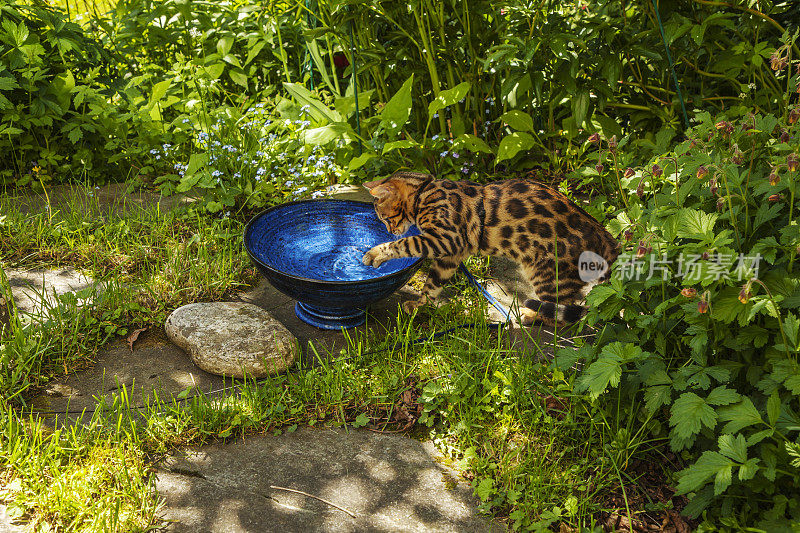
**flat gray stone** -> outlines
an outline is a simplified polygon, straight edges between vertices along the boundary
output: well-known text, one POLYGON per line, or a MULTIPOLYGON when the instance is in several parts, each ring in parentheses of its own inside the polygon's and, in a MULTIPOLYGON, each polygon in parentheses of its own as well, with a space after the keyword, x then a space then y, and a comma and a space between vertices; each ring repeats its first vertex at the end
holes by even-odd
MULTIPOLYGON (((69 267, 51 269, 16 269, 4 268, 5 274, 8 280, 15 303, 20 314, 26 315, 34 319, 46 318, 48 310, 60 306, 59 297, 70 292, 75 292, 91 287, 93 282, 89 277, 73 268, 69 267)), ((88 302, 88 298, 78 300, 79 304, 88 302)))
POLYGON ((166 530, 173 532, 224 531, 229 533, 274 531, 289 532, 327 531, 333 532, 406 531, 468 532, 505 530, 477 513, 478 500, 456 473, 440 464, 441 458, 430 442, 424 443, 402 436, 332 428, 303 428, 295 432, 276 436, 260 436, 188 449, 172 455, 157 468, 156 487, 164 501, 161 516, 172 523, 166 530), (328 501, 355 514, 355 518, 332 506, 307 496, 273 487, 298 490, 328 501))
POLYGON ((15 524, 11 517, 9 517, 6 510, 6 506, 0 503, 0 533, 21 533, 25 530, 20 526, 15 524))
POLYGON ((208 373, 240 378, 245 376, 257 378, 284 371, 294 363, 297 352, 297 339, 267 311, 255 305, 242 302, 189 303, 173 311, 167 319, 164 329, 172 342, 187 351, 196 365, 208 373))

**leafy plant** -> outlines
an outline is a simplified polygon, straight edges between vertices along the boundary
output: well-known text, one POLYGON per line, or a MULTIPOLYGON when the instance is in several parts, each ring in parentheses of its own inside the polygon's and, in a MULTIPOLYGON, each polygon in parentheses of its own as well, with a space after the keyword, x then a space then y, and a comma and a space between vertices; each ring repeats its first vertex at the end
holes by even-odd
POLYGON ((768 530, 800 522, 800 509, 796 505, 800 472, 796 459, 800 427, 800 322, 797 309, 800 305, 800 234, 795 205, 800 179, 798 128, 799 107, 793 107, 786 120, 756 113, 737 122, 703 113, 685 141, 640 168, 627 170, 618 183, 629 207, 618 210, 610 226, 628 244, 615 265, 611 283, 596 287, 589 295, 589 323, 601 325, 595 344, 559 351, 556 365, 567 369, 580 357, 586 362, 574 385, 609 410, 623 409, 642 424, 640 432, 664 439, 690 463, 678 476, 678 494, 688 494, 692 500, 684 512, 695 518, 704 512, 709 524, 719 521, 724 525, 753 524, 768 530), (616 401, 604 393, 611 387, 619 390, 616 401))

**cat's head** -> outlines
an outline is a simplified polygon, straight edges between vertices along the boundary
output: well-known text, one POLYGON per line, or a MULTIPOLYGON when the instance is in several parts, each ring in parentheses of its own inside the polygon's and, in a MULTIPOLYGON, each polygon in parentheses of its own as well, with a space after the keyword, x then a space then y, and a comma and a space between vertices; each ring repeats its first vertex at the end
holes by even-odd
POLYGON ((414 215, 410 202, 417 190, 424 184, 434 178, 428 174, 413 172, 396 172, 392 176, 372 181, 364 184, 372 196, 376 213, 379 219, 383 222, 390 233, 397 235, 403 235, 414 223, 414 215))

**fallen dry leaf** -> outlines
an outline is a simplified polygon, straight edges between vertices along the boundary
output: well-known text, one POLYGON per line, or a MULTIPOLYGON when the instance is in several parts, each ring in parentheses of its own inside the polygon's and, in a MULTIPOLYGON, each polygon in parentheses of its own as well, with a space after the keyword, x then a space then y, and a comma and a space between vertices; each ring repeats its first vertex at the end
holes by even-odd
POLYGON ((127 338, 127 342, 130 348, 131 352, 133 351, 133 345, 134 343, 137 339, 140 334, 141 333, 147 329, 148 328, 141 328, 133 331, 127 338))

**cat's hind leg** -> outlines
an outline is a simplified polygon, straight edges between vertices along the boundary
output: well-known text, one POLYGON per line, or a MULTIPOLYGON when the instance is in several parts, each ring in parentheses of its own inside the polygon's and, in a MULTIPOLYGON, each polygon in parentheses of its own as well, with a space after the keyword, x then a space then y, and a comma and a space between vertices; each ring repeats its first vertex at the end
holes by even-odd
POLYGON ((579 279, 577 270, 564 263, 560 265, 557 273, 554 261, 548 260, 534 266, 523 267, 523 271, 528 278, 535 292, 535 297, 525 301, 520 309, 522 324, 526 326, 530 325, 537 321, 550 326, 574 323, 578 321, 585 312, 585 308, 577 303, 583 299, 582 290, 584 284, 579 279))

